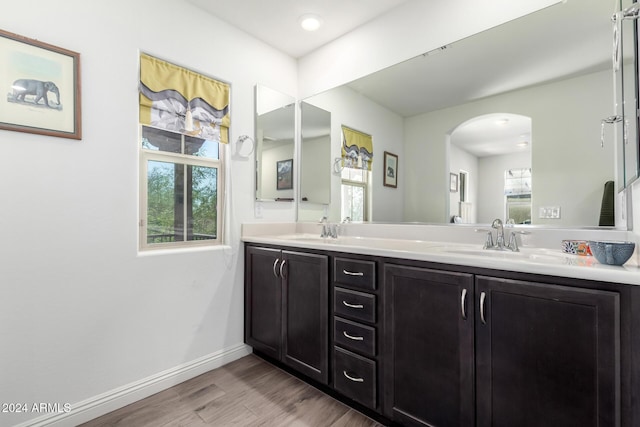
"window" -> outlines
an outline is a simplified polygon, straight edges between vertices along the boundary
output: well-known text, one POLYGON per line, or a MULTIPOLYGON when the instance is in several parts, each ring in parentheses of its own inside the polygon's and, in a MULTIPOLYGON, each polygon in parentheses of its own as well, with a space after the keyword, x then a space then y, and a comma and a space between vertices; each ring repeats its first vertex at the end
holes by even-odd
POLYGON ((514 168, 505 171, 505 184, 504 188, 505 200, 506 218, 517 224, 531 224, 531 212, 532 206, 531 199, 532 189, 531 185, 532 181, 532 172, 531 168, 514 168))
POLYGON ((368 182, 373 160, 373 145, 372 136, 349 127, 342 125, 342 142, 341 149, 343 169, 341 175, 342 180, 341 189, 341 218, 357 222, 369 221, 369 194, 368 182))
POLYGON ((365 169, 354 169, 345 167, 342 171, 341 198, 341 218, 350 218, 351 221, 360 222, 369 220, 368 209, 368 176, 369 172, 365 169))
POLYGON ((222 144, 228 143, 230 122, 229 109, 230 85, 190 70, 145 54, 140 54, 139 111, 140 133, 140 248, 145 249, 218 244, 222 242, 222 228, 224 184, 223 155, 222 144))
POLYGON ((201 244, 221 243, 223 191, 217 191, 223 188, 222 152, 219 143, 142 125, 141 136, 141 175, 140 179, 141 203, 141 245, 143 249, 201 244))

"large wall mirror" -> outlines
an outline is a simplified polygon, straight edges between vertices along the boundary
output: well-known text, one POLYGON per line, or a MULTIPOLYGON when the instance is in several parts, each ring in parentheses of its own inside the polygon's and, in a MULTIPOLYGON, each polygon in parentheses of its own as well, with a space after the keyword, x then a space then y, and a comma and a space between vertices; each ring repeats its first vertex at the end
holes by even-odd
MULTIPOLYGON (((523 203, 529 203, 529 217, 518 221, 529 224, 564 227, 598 227, 605 184, 612 180, 622 186, 634 179, 637 163, 624 157, 624 148, 615 146, 615 126, 605 126, 602 144, 602 120, 616 113, 616 101, 612 62, 612 3, 599 0, 568 0, 433 51, 305 100, 332 113, 332 120, 368 130, 376 140, 372 176, 371 221, 379 222, 451 223, 453 217, 467 215, 470 223, 488 223, 492 217, 508 218, 510 210, 521 212, 523 203), (382 185, 383 151, 398 155, 398 186, 391 189, 382 185), (498 152, 497 143, 509 144, 518 157, 506 158, 498 152), (529 130, 516 132, 512 127, 521 122, 514 117, 524 117, 529 130), (528 175, 515 191, 513 175, 528 175), (466 130, 463 144, 457 131, 466 130), (481 155, 478 146, 489 145, 481 155), (476 126, 464 127, 477 120, 476 126), (480 123, 479 118, 491 118, 480 123)), ((330 212, 339 212, 340 199, 332 195, 330 212)), ((338 143, 332 143, 332 157, 337 157, 338 143)), ((335 188, 340 177, 333 176, 331 185, 335 188)), ((625 58, 623 70, 631 60, 625 58)))
MULTIPOLYGON (((638 71, 637 42, 639 21, 635 19, 616 19, 621 36, 620 56, 624 59, 618 67, 622 70, 616 74, 617 87, 621 89, 621 94, 616 113, 624 118, 618 125, 618 130, 623 136, 623 145, 622 158, 618 161, 623 166, 621 172, 624 180, 621 184, 628 185, 639 177, 640 155, 638 132, 638 116, 635 111, 640 111, 638 96, 638 71)), ((638 7, 634 0, 622 0, 622 9, 638 7)), ((621 17, 620 13, 616 16, 621 17)))
POLYGON ((294 183, 295 179, 294 170, 297 166, 295 161, 295 98, 261 85, 256 85, 256 138, 256 200, 265 201, 294 201, 294 183))

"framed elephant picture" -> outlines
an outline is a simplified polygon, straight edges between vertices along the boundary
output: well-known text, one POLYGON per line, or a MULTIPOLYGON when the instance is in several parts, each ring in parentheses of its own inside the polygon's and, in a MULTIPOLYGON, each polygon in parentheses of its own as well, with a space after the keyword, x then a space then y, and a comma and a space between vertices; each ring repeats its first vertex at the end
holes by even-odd
POLYGON ((384 186, 390 187, 397 188, 398 168, 398 156, 389 152, 384 151, 384 186))
POLYGON ((0 30, 0 70, 0 87, 4 96, 0 97, 0 129, 75 139, 81 140, 81 98, 79 53, 4 31, 0 30))

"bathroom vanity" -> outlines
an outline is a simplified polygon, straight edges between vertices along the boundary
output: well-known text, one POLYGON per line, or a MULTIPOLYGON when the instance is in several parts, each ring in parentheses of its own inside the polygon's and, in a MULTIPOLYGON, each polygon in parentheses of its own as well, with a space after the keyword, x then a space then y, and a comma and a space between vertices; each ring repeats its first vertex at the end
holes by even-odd
POLYGON ((278 361, 360 409, 366 408, 399 425, 442 426, 635 426, 640 424, 638 400, 640 367, 636 359, 640 349, 640 280, 635 259, 626 267, 601 266, 591 258, 564 254, 560 251, 523 248, 522 255, 486 254, 472 245, 412 240, 357 238, 320 239, 313 235, 300 233, 280 236, 245 236, 246 341, 258 353, 278 361))

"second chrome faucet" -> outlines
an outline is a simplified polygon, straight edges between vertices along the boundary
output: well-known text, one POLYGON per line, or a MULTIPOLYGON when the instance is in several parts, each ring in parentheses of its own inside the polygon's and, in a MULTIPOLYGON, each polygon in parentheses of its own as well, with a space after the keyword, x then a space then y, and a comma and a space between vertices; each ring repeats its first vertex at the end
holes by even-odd
POLYGON ((337 238, 338 236, 338 227, 340 227, 336 224, 333 224, 329 222, 326 216, 321 218, 320 223, 322 225, 322 229, 320 237, 322 238, 326 238, 328 237, 333 238, 337 238))
POLYGON ((508 243, 505 243, 504 226, 501 219, 495 219, 490 226, 496 230, 496 238, 494 243, 492 231, 488 231, 483 248, 493 250, 504 250, 516 252, 519 252, 519 248, 517 242, 517 233, 514 231, 510 233, 508 243))

